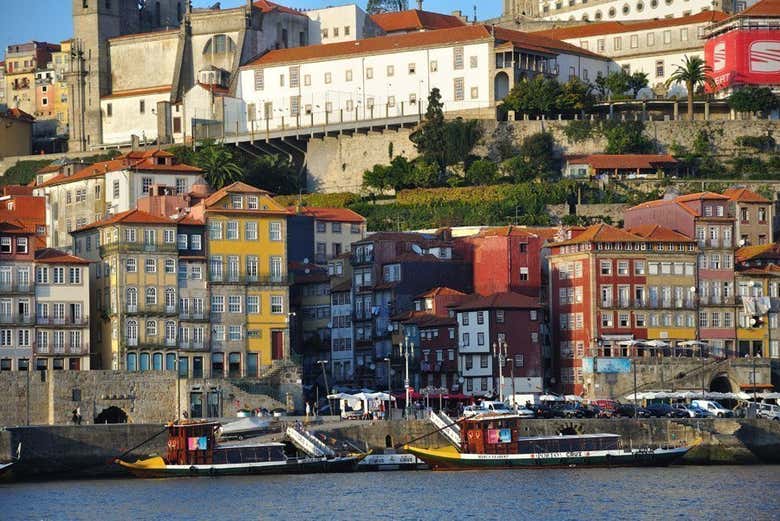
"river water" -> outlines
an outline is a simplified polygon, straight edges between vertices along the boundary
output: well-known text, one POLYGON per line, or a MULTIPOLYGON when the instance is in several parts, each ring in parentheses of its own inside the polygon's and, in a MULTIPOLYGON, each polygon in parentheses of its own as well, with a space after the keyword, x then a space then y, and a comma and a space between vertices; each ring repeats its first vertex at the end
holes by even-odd
POLYGON ((421 519, 448 520, 555 520, 606 519, 619 521, 644 519, 661 520, 682 519, 739 521, 780 520, 780 466, 678 466, 666 468, 592 469, 548 469, 505 471, 433 472, 428 471, 284 476, 267 476, 169 479, 161 480, 121 479, 23 483, 0 486, 0 519, 5 521, 26 520, 250 520, 259 519, 324 520, 383 519, 400 521, 421 519))

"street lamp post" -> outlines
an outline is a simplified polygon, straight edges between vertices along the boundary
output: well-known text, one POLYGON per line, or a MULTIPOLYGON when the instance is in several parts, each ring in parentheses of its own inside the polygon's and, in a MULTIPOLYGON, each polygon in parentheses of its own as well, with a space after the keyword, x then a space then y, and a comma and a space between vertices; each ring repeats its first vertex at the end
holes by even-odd
MULTIPOLYGON (((390 398, 392 398, 391 391, 391 358, 386 356, 383 360, 387 362, 387 393, 390 398)), ((392 399, 388 399, 386 410, 386 420, 390 420, 391 409, 390 407, 392 399)))
POLYGON ((328 384, 327 374, 324 366, 328 363, 328 360, 318 360, 317 362, 321 367, 324 380, 326 395, 328 402, 330 410, 330 415, 334 414, 333 406, 330 397, 329 399, 330 392, 328 384))
MULTIPOLYGON (((493 343, 493 357, 496 359, 499 366, 499 399, 502 403, 504 401, 503 394, 504 381, 503 380, 503 367, 507 358, 507 344, 504 340, 493 343)), ((513 379, 513 386, 514 384, 514 377, 513 379)))
POLYGON ((404 357, 405 361, 405 379, 404 383, 405 391, 405 414, 407 421, 409 416, 410 387, 409 370, 409 358, 414 356, 414 343, 409 341, 409 337, 405 337, 404 341, 399 346, 399 350, 400 356, 404 357))

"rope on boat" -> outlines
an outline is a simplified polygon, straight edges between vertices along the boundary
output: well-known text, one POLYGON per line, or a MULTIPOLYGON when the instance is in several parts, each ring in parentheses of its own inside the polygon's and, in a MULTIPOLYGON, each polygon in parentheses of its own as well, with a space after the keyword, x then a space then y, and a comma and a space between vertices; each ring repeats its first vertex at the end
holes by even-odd
POLYGON ((115 460, 124 458, 127 455, 138 448, 139 448, 167 431, 168 427, 167 426, 163 429, 140 443, 129 449, 120 455, 116 457, 111 459, 108 463, 113 463, 115 460))
POLYGON ((464 416, 457 420, 433 431, 408 441, 401 443, 395 444, 393 448, 396 449, 402 448, 403 446, 420 440, 454 426, 462 422, 468 418, 464 416))

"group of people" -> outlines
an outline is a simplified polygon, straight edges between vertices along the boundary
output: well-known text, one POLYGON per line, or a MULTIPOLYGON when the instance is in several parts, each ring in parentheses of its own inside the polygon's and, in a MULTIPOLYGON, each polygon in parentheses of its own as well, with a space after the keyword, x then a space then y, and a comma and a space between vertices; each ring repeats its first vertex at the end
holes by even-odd
POLYGON ((72 411, 72 422, 76 425, 81 425, 82 421, 82 417, 79 406, 72 411))

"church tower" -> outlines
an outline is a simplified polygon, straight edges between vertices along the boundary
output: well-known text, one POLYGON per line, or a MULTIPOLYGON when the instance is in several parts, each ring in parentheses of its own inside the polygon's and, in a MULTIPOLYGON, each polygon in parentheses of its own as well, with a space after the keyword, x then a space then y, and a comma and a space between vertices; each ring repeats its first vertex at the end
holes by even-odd
POLYGON ((111 93, 111 76, 108 40, 113 37, 170 27, 176 27, 183 16, 188 0, 72 0, 72 9, 74 36, 70 60, 70 71, 67 75, 70 108, 69 151, 83 151, 103 142, 100 103, 100 97, 111 93))

